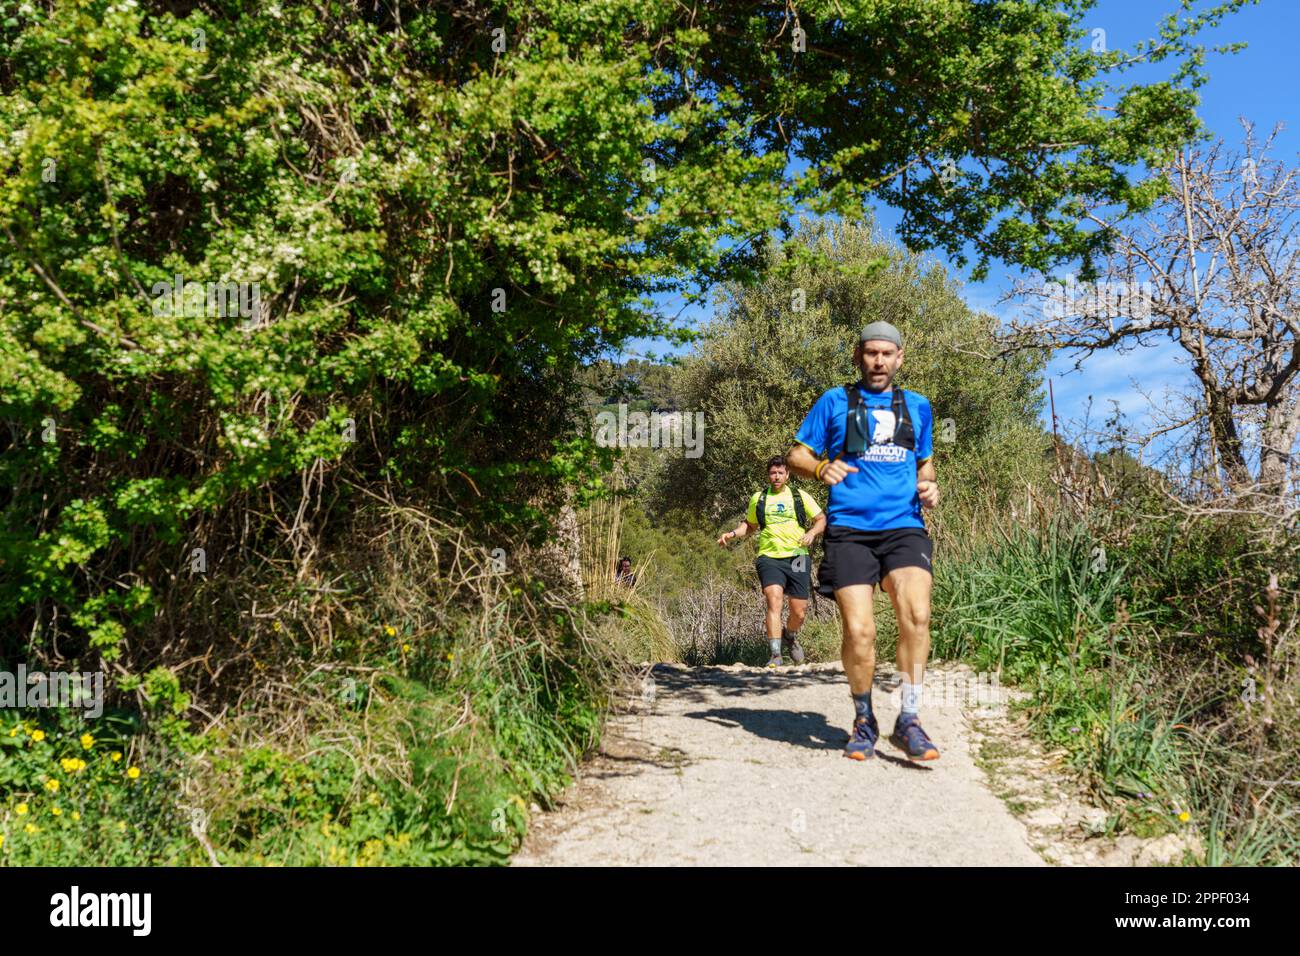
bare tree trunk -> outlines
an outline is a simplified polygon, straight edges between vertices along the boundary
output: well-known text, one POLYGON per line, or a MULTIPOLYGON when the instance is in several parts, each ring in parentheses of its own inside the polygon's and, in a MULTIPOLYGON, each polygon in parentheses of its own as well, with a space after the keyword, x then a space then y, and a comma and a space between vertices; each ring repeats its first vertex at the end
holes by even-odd
POLYGON ((1268 406, 1262 433, 1260 471, 1261 490, 1266 494, 1279 496, 1286 493, 1285 485, 1290 471, 1291 452, 1300 436, 1300 401, 1294 401, 1289 409, 1281 403, 1268 406))
MULTIPOLYGON (((572 491, 568 490, 559 506, 547 541, 534 552, 538 568, 546 580, 557 583, 581 600, 585 597, 581 560, 581 540, 576 512, 572 504, 572 491)), ((534 499, 534 504, 543 506, 541 499, 534 499)))
POLYGON ((1204 394, 1208 409, 1208 420, 1211 439, 1214 444, 1219 462, 1227 478, 1230 489, 1242 489, 1253 484, 1252 476, 1245 458, 1241 440, 1233 414, 1234 402, 1218 387, 1205 387, 1204 394))

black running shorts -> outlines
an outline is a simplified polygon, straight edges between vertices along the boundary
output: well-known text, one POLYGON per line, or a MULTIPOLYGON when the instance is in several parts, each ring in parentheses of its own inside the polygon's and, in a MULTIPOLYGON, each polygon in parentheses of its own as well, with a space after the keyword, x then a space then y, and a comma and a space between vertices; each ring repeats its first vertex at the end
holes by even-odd
POLYGON ((806 555, 779 558, 759 556, 755 563, 762 588, 775 584, 783 587, 786 596, 798 599, 810 599, 811 575, 811 559, 806 555))
POLYGON ((876 584, 892 570, 902 567, 921 567, 931 572, 932 542, 927 531, 921 528, 907 528, 878 531, 865 531, 841 525, 828 525, 824 538, 824 556, 818 571, 818 594, 831 598, 836 589, 859 584, 876 584))

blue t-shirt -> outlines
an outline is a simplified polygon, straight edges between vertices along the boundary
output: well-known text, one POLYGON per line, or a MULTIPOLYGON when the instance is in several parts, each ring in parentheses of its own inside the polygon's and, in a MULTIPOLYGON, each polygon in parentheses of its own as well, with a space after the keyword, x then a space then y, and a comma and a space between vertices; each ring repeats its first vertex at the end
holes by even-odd
MULTIPOLYGON (((917 487, 917 464, 931 457, 933 434, 931 405, 924 396, 903 389, 904 399, 912 420, 916 448, 912 451, 893 444, 894 416, 891 410, 892 392, 871 392, 859 385, 873 432, 871 444, 863 454, 850 462, 859 471, 848 473, 842 482, 830 487, 827 523, 870 531, 915 527, 925 528, 917 487)), ((806 417, 794 438, 817 455, 835 458, 843 448, 848 401, 843 386, 824 391, 806 417)))

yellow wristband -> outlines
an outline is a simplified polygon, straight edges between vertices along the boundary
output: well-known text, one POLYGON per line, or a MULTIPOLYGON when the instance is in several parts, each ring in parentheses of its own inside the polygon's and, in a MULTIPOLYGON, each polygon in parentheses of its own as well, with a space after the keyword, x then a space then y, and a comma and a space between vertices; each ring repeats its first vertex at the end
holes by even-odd
POLYGON ((815 470, 815 477, 817 480, 821 480, 821 472, 829 462, 829 459, 821 461, 815 470))

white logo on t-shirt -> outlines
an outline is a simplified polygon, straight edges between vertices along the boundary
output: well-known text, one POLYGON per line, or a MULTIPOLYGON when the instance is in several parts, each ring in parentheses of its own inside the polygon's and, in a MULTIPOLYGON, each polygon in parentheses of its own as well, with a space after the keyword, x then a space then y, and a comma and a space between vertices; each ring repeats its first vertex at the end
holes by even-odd
POLYGON ((892 444, 895 430, 896 420, 893 410, 872 410, 870 413, 875 421, 875 425, 872 438, 872 444, 892 444))

